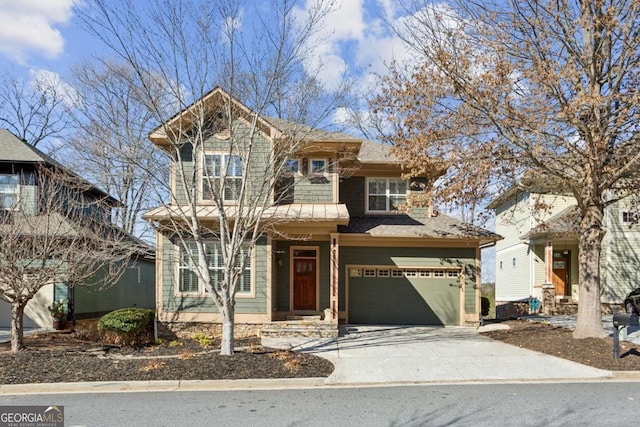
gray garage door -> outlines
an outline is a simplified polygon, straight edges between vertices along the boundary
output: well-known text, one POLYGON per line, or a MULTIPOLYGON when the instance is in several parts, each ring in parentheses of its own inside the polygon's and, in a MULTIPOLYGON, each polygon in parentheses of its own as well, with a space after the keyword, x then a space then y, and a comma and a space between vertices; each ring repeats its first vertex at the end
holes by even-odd
POLYGON ((458 325, 460 313, 460 298, 459 277, 453 277, 424 278, 418 277, 349 277, 348 292, 348 323, 353 324, 429 325, 458 325))

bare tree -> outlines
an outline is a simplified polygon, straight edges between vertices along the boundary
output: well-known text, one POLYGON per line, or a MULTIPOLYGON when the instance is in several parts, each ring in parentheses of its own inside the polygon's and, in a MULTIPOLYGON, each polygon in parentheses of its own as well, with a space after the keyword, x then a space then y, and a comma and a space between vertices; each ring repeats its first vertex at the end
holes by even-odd
MULTIPOLYGON (((603 336, 600 302, 600 252, 604 234, 603 217, 607 206, 639 189, 637 172, 640 161, 638 146, 639 96, 637 89, 640 72, 640 3, 633 1, 551 1, 513 0, 500 3, 458 1, 447 6, 418 1, 412 4, 411 15, 397 31, 414 49, 419 60, 407 73, 397 72, 384 79, 385 92, 374 104, 382 108, 395 126, 392 137, 400 154, 417 166, 421 164, 419 153, 433 154, 454 166, 459 183, 469 181, 466 176, 472 164, 491 169, 488 179, 498 184, 520 178, 526 173, 556 183, 558 189, 571 193, 577 202, 579 213, 579 267, 580 297, 575 338, 603 336), (412 107, 398 97, 402 92, 413 101, 412 107)), ((450 189, 461 194, 463 189, 454 182, 450 189)))
MULTIPOLYGON (((157 123, 152 113, 146 107, 144 100, 134 85, 133 70, 124 65, 107 60, 97 60, 83 63, 75 67, 73 85, 77 101, 72 116, 73 131, 66 139, 67 145, 54 154, 73 170, 83 170, 83 176, 119 200, 121 204, 115 208, 113 222, 129 233, 145 239, 153 238, 149 225, 141 219, 141 214, 160 202, 149 189, 155 178, 152 173, 158 173, 168 181, 169 163, 167 157, 154 147, 147 137, 157 123)), ((158 98, 162 92, 161 87, 156 87, 158 98)))
POLYGON ((23 333, 23 317, 25 306, 41 288, 48 285, 65 284, 69 286, 85 286, 106 287, 115 283, 126 267, 129 259, 141 250, 142 246, 138 241, 110 224, 108 215, 114 200, 90 187, 85 181, 58 168, 40 166, 33 172, 18 175, 19 184, 26 187, 21 191, 24 196, 11 210, 2 211, 0 222, 0 297, 11 304, 12 311, 11 326, 11 349, 14 353, 24 348, 23 333))
POLYGON ((28 141, 31 145, 36 146, 45 139, 60 135, 67 124, 66 113, 70 94, 61 93, 61 88, 51 76, 43 75, 31 79, 19 78, 7 73, 0 79, 0 124, 25 141, 28 141))
POLYGON ((279 197, 286 193, 280 186, 289 159, 294 158, 313 135, 313 127, 320 125, 338 105, 344 88, 328 93, 304 65, 314 48, 316 32, 332 2, 319 2, 304 13, 294 0, 272 1, 267 8, 260 2, 216 1, 155 1, 141 9, 131 1, 117 8, 102 0, 94 0, 92 9, 83 15, 87 28, 100 38, 135 74, 133 81, 160 125, 151 135, 151 139, 168 154, 172 162, 172 187, 165 186, 170 203, 145 215, 160 231, 179 240, 183 261, 189 265, 221 314, 223 329, 221 354, 233 355, 236 293, 259 239, 276 231, 276 224, 283 219, 278 208, 279 197), (213 273, 208 264, 214 252, 224 267, 213 273), (161 97, 152 88, 159 83, 165 89, 161 97), (214 147, 216 154, 207 155, 214 147))

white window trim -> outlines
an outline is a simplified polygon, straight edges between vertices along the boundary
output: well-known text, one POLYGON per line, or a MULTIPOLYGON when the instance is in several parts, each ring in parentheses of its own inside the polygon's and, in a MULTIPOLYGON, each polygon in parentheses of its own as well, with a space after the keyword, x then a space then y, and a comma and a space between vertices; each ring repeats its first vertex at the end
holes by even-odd
MULTIPOLYGON (((403 180, 398 177, 377 177, 373 176, 371 177, 367 177, 365 181, 365 214, 385 214, 396 213, 399 211, 391 209, 390 198, 391 195, 390 190, 390 186, 389 184, 390 180, 396 180, 405 182, 407 185, 407 189, 405 195, 406 200, 408 200, 409 190, 410 184, 407 180, 403 180), (369 207, 369 180, 385 180, 385 195, 388 207, 384 210, 371 210, 369 207)), ((383 194, 378 194, 376 195, 380 196, 383 194)))
MULTIPOLYGON (((205 170, 206 166, 206 156, 221 156, 221 175, 218 179, 236 179, 242 180, 246 172, 246 168, 240 156, 236 154, 230 154, 229 152, 219 151, 211 151, 205 150, 200 157, 200 170, 198 187, 199 185, 199 201, 205 203, 211 202, 212 200, 204 197, 205 170), (242 175, 238 177, 231 175, 223 175, 222 172, 226 170, 226 165, 229 157, 237 157, 240 159, 242 170, 242 175)), ((228 199, 224 198, 223 201, 229 204, 235 204, 239 201, 236 199, 228 199)), ((216 177, 211 177, 209 178, 217 179, 216 177)))
MULTIPOLYGON (((198 284, 198 292, 184 292, 180 291, 180 278, 181 270, 185 270, 189 267, 181 267, 181 255, 184 248, 181 243, 177 243, 174 257, 176 276, 174 292, 174 297, 197 297, 201 298, 209 296, 200 282, 200 278, 197 276, 198 284)), ((256 299, 256 285, 255 280, 256 274, 255 270, 256 260, 256 249, 255 247, 251 254, 250 265, 250 281, 251 291, 246 293, 237 291, 235 297, 239 299, 256 299)), ((207 240, 204 244, 215 242, 220 242, 216 240, 207 240)))
POLYGON ((309 158, 308 161, 308 175, 313 176, 326 176, 328 173, 328 160, 325 158, 309 158), (312 165, 314 161, 320 161, 324 162, 324 166, 322 172, 314 172, 312 166, 312 165))
POLYGON ((287 159, 286 159, 284 164, 283 167, 283 174, 286 176, 297 176, 302 174, 301 162, 300 159, 294 158, 289 158, 287 159), (297 166, 297 171, 293 172, 287 170, 286 165, 289 162, 296 162, 297 166))
POLYGON ((15 211, 19 210, 19 207, 21 203, 21 190, 20 175, 16 174, 0 174, 2 176, 8 176, 13 177, 13 176, 17 177, 18 181, 16 191, 17 192, 0 191, 0 194, 12 195, 16 194, 16 201, 14 206, 10 208, 0 206, 0 211, 15 211))

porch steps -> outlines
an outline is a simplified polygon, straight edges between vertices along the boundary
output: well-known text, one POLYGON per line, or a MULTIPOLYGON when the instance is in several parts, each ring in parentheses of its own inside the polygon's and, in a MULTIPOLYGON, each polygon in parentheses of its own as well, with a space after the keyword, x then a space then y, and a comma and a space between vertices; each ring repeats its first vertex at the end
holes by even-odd
POLYGON ((260 337, 280 338, 285 337, 289 338, 294 337, 323 338, 337 338, 339 330, 337 324, 322 321, 318 319, 308 320, 292 320, 273 322, 264 324, 260 331, 260 337))

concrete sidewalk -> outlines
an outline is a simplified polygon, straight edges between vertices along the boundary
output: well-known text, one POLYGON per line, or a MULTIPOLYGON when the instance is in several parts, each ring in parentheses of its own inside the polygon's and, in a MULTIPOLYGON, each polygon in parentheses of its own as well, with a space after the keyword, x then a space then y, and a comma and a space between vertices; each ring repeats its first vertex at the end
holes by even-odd
MULTIPOLYGON (((313 354, 326 358, 336 365, 335 371, 327 379, 327 384, 353 384, 492 381, 538 381, 612 378, 613 373, 544 354, 520 348, 487 338, 480 334, 481 329, 470 327, 418 327, 386 326, 359 326, 348 328, 337 340, 300 338, 294 339, 263 339, 263 345, 278 348, 288 348, 313 354)), ((489 328, 503 326, 498 324, 482 327, 489 328)))

